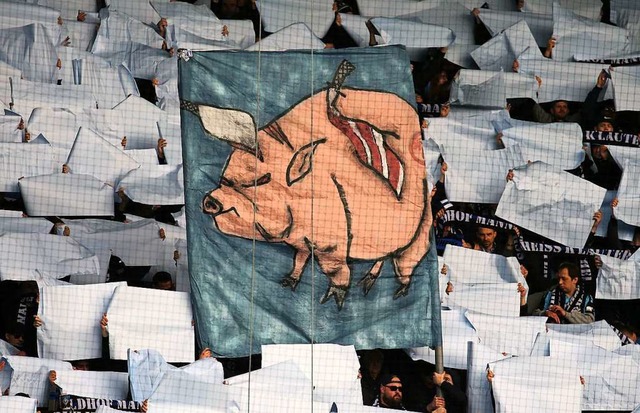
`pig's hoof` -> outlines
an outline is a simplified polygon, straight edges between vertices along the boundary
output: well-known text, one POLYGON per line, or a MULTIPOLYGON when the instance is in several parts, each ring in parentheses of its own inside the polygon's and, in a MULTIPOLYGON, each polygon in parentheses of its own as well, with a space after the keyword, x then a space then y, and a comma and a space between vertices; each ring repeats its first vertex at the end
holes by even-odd
POLYGON ((377 277, 370 273, 367 273, 363 278, 359 280, 357 284, 358 286, 362 286, 365 297, 366 296, 375 283, 377 279, 377 277))
POLYGON ((408 283, 400 286, 395 292, 393 298, 394 300, 407 295, 410 285, 410 283, 408 283))
POLYGON ((326 303, 333 295, 337 305, 339 311, 342 309, 349 287, 347 286, 337 286, 331 285, 328 289, 324 296, 321 298, 320 303, 322 304, 326 303))
POLYGON ((291 288, 292 291, 295 291, 300 281, 300 279, 298 278, 294 278, 289 276, 285 276, 281 281, 281 286, 285 288, 291 288))

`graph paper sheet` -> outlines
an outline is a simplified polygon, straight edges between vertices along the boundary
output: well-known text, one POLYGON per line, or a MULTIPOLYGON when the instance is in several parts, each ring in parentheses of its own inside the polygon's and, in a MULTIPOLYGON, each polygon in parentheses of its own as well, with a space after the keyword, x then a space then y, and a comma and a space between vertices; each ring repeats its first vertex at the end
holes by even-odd
POLYGON ((223 368, 220 362, 213 358, 208 358, 196 361, 179 369, 167 363, 159 352, 155 350, 149 349, 147 350, 129 350, 128 355, 128 367, 131 390, 131 396, 133 400, 141 402, 148 398, 154 393, 160 382, 166 374, 170 374, 178 372, 183 372, 191 375, 195 378, 207 383, 222 383, 224 376, 223 368))
POLYGON ((59 386, 62 390, 63 394, 70 394, 75 396, 100 399, 119 400, 126 400, 129 389, 128 374, 126 373, 105 371, 92 371, 73 370, 57 372, 55 384, 59 386))
POLYGON ((490 363, 489 367, 495 374, 491 385, 496 407, 495 412, 503 413, 518 412, 522 413, 548 411, 554 411, 558 406, 562 406, 562 411, 569 413, 578 413, 582 411, 582 387, 578 371, 574 366, 564 363, 559 363, 557 359, 552 357, 515 357, 496 362, 490 363), (557 381, 562 381, 562 389, 558 387, 557 381))
POLYGON ((106 311, 116 286, 126 286, 126 283, 109 283, 104 284, 75 286, 75 285, 45 287, 41 289, 39 312, 43 325, 37 329, 38 343, 38 353, 40 357, 63 360, 74 360, 102 358, 102 339, 100 323, 102 316, 106 311))
POLYGON ((542 125, 538 123, 529 122, 525 125, 512 127, 503 130, 502 142, 507 147, 519 145, 524 161, 544 161, 561 170, 569 170, 579 167, 585 156, 582 146, 582 131, 578 123, 554 123, 542 125))
POLYGON ((72 370, 71 364, 63 361, 39 358, 19 356, 2 357, 7 360, 8 365, 0 372, 0 376, 4 376, 0 381, 0 383, 4 383, 6 379, 6 374, 10 375, 10 390, 9 395, 14 395, 18 393, 25 393, 38 400, 38 406, 46 406, 49 394, 49 382, 48 375, 51 370, 59 371, 68 370, 72 370))
POLYGON ((41 175, 22 179, 18 181, 25 205, 25 210, 29 216, 114 216, 113 188, 97 178, 90 175, 80 174, 68 174, 56 173, 47 175, 41 175), (53 201, 49 195, 55 194, 53 201))
POLYGON ((585 380, 585 386, 583 398, 583 409, 588 410, 631 410, 640 402, 640 395, 637 390, 640 386, 640 375, 639 370, 640 364, 628 355, 620 355, 617 350, 612 352, 593 345, 583 344, 575 344, 563 341, 557 341, 552 339, 550 343, 550 353, 552 358, 566 360, 576 367, 580 374, 585 380))
POLYGON ((293 361, 305 374, 308 380, 312 381, 314 385, 314 401, 340 401, 348 403, 362 403, 362 394, 357 378, 360 365, 353 346, 342 346, 331 344, 317 344, 313 346, 302 344, 298 345, 262 345, 262 366, 265 367, 289 360, 293 361))
POLYGON ((23 259, 3 259, 0 263, 0 279, 5 280, 9 279, 20 280, 26 280, 33 279, 37 276, 59 279, 71 274, 97 274, 99 270, 97 259, 93 253, 76 241, 68 237, 60 237, 55 235, 31 233, 9 233, 0 236, 0 249, 6 257, 19 256, 23 259), (42 254, 44 250, 57 252, 54 254, 42 254))
POLYGON ((0 411, 4 412, 19 413, 36 413, 37 405, 37 400, 31 398, 27 398, 18 396, 4 396, 0 398, 0 411))
POLYGON ((537 59, 541 59, 542 55, 528 26, 525 20, 521 20, 470 53, 472 57, 481 70, 500 71, 511 71, 514 60, 537 59))
POLYGON ((112 254, 119 257, 126 265, 133 266, 151 265, 159 262, 163 254, 168 254, 164 249, 169 249, 172 255, 173 247, 167 241, 160 238, 160 224, 152 219, 142 219, 136 222, 124 223, 113 221, 93 219, 85 219, 81 220, 66 220, 65 224, 69 227, 69 235, 92 251, 99 251, 105 249, 110 250, 112 254))
POLYGON ((449 200, 455 202, 498 203, 505 187, 506 182, 505 178, 509 170, 526 163, 519 146, 514 146, 499 150, 476 151, 472 156, 458 149, 451 151, 444 145, 443 156, 448 166, 446 181, 446 190, 449 200))
POLYGON ((567 246, 580 248, 584 246, 592 226, 593 215, 599 208, 606 193, 605 189, 541 162, 536 162, 514 170, 514 179, 507 183, 496 212, 496 216, 567 246))
POLYGON ((464 314, 475 329, 482 344, 491 348, 499 352, 517 356, 528 356, 531 352, 537 335, 546 331, 545 329, 546 317, 512 317, 496 316, 468 311, 464 314))
POLYGON ((246 48, 245 50, 278 51, 300 49, 324 49, 324 43, 303 23, 294 23, 277 31, 265 39, 246 48))
POLYGON ((466 394, 468 398, 468 413, 482 413, 494 411, 491 392, 491 386, 486 377, 488 364, 500 360, 511 358, 513 356, 504 355, 500 352, 477 342, 469 342, 468 349, 468 366, 467 370, 468 374, 466 394))
POLYGON ((56 164, 55 160, 51 152, 49 145, 45 145, 22 143, 0 143, 0 189, 3 192, 20 192, 18 180, 22 177, 28 177, 49 174, 60 171, 61 165, 56 164))
POLYGON ((614 209, 614 215, 619 219, 630 225, 636 226, 640 226, 640 214, 637 213, 640 211, 640 181, 638 178, 640 171, 640 161, 624 160, 622 164, 623 173, 617 195, 618 200, 618 204, 614 209))
MULTIPOLYGON (((443 331, 443 347, 447 349, 444 353, 444 366, 447 368, 454 368, 463 370, 467 370, 468 342, 479 343, 478 335, 473 327, 469 322, 464 315, 464 311, 455 310, 442 310, 441 315, 443 331)), ((414 360, 423 359, 435 365, 435 351, 427 347, 421 347, 406 350, 410 357, 414 360)))
POLYGON ((177 205, 184 204, 183 170, 182 165, 164 165, 146 166, 145 166, 130 172, 120 180, 118 187, 123 189, 126 195, 132 200, 136 202, 148 205, 177 205))
POLYGON ((622 260, 604 255, 600 256, 603 264, 599 271, 596 281, 596 289, 595 298, 601 299, 620 300, 627 300, 640 299, 640 255, 637 251, 627 260, 622 260))
POLYGON ((109 321, 109 346, 111 359, 126 360, 128 349, 146 349, 150 348, 158 350, 167 362, 192 362, 194 358, 194 329, 192 325, 193 318, 189 294, 178 292, 129 287, 117 287, 107 312, 109 321))

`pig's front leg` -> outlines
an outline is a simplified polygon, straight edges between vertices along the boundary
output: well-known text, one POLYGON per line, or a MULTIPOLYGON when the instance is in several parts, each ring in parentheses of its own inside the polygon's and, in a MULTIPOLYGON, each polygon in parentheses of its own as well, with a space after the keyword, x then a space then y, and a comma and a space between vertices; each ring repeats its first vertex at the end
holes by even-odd
POLYGON ((375 283, 379 276, 381 271, 384 260, 376 261, 372 267, 365 276, 358 281, 357 285, 362 287, 364 295, 366 296, 375 283))
POLYGON ((287 288, 291 288, 292 291, 295 291, 300 281, 301 276, 307 264, 311 255, 310 251, 305 248, 295 249, 295 253, 293 263, 293 268, 291 272, 281 280, 282 287, 287 288))
POLYGON ((349 289, 351 274, 350 269, 347 263, 346 250, 346 239, 343 247, 330 252, 314 251, 319 265, 324 273, 329 278, 330 282, 328 289, 319 302, 324 305, 332 296, 335 300, 339 310, 341 311, 349 289))

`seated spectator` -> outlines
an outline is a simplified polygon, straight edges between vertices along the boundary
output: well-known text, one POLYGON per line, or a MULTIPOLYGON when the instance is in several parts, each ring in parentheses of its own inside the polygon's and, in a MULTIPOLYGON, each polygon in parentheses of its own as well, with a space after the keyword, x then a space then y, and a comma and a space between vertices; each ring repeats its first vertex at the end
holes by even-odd
POLYGON ((402 382, 398 376, 394 374, 385 374, 380 377, 379 393, 373 404, 374 407, 379 407, 397 410, 406 410, 402 404, 403 392, 402 382))
POLYGON ((533 119, 537 122, 543 123, 564 122, 580 122, 581 118, 580 113, 576 113, 570 114, 569 105, 566 100, 558 100, 553 102, 548 113, 539 104, 535 103, 533 107, 533 119))
POLYGON ((558 278, 558 285, 554 287, 546 294, 542 308, 538 309, 533 312, 533 316, 540 316, 545 315, 549 318, 549 322, 561 324, 581 324, 592 323, 595 319, 593 303, 593 298, 587 294, 581 281, 580 270, 575 264, 565 262, 559 265, 557 276, 558 278))
POLYGON ((376 399, 378 392, 378 380, 380 377, 384 360, 384 355, 379 349, 363 351, 360 360, 361 385, 362 389, 363 403, 365 405, 372 405, 376 399))
POLYGON ((460 389, 458 376, 455 371, 447 372, 437 373, 433 364, 421 360, 417 362, 417 366, 422 384, 420 401, 413 408, 413 410, 424 412, 437 412, 448 411, 449 413, 466 412, 467 396, 461 388, 460 389), (442 397, 436 395, 438 387, 442 392, 442 397), (458 384, 454 384, 454 376, 455 380, 458 384))
POLYGON ((640 344, 640 334, 637 328, 628 323, 621 321, 615 320, 610 323, 611 326, 616 333, 619 337, 622 345, 635 344, 640 344))
POLYGON ((479 226, 476 231, 476 241, 472 244, 464 242, 463 244, 466 248, 470 248, 486 252, 498 254, 502 254, 504 248, 496 242, 497 235, 498 235, 496 230, 490 227, 479 226))
POLYGON ((161 271, 156 273, 153 277, 152 282, 152 289, 175 291, 176 288, 170 273, 163 271, 161 271))

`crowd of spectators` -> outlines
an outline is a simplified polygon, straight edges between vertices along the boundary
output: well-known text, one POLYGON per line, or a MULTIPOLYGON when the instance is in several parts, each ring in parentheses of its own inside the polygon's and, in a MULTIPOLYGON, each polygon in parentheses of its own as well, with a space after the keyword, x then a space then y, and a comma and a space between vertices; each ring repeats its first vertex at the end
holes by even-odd
MULTIPOLYGON (((581 253, 555 253, 542 262, 540 255, 521 250, 522 241, 554 246, 558 244, 536 233, 534 228, 502 228, 443 220, 447 211, 452 210, 500 221, 496 214, 497 204, 452 202, 447 195, 448 164, 441 155, 430 199, 439 256, 451 245, 506 257, 517 257, 524 282, 517 283, 522 316, 544 316, 549 324, 587 324, 605 320, 619 337, 621 345, 640 344, 640 321, 639 300, 602 300, 595 293, 599 270, 604 263, 596 251, 628 251, 630 256, 640 245, 640 227, 633 228, 630 239, 619 239, 619 221, 613 213, 606 224, 605 236, 596 235, 603 224, 603 211, 594 212, 591 232, 581 253)), ((442 413, 467 411, 469 375, 466 370, 447 366, 444 372, 436 371, 434 363, 413 359, 403 350, 358 350, 361 366, 359 374, 364 404, 392 409, 442 413)), ((611 77, 609 68, 600 71, 590 92, 579 102, 560 99, 542 103, 516 95, 504 101, 506 116, 514 120, 544 124, 576 122, 584 133, 591 131, 640 136, 640 115, 633 111, 617 111, 614 99, 601 99, 611 77)), ((4 343, 0 355, 37 357, 37 329, 46 327, 38 312, 42 279, 11 278, 3 273, 0 285, 0 332, 4 343)), ((449 59, 447 46, 427 49, 422 60, 411 62, 416 106, 425 138, 438 124, 434 118, 447 119, 466 109, 455 101, 452 91, 459 71, 464 68, 449 59)), ((177 89, 171 89, 173 79, 161 77, 167 73, 159 69, 166 62, 172 62, 174 74, 178 51, 168 36, 172 20, 162 16, 156 23, 142 22, 126 17, 128 24, 138 24, 142 31, 150 29, 161 38, 149 42, 158 54, 153 64, 154 70, 132 70, 140 96, 174 116, 177 110, 170 103, 177 100, 177 89)), ((112 216, 97 218, 124 223, 153 219, 161 226, 157 236, 164 241, 175 228, 184 228, 184 204, 153 205, 142 202, 116 185, 112 216)), ((114 254, 109 254, 106 282, 125 282, 132 286, 175 291, 185 275, 162 265, 129 265, 114 254)), ((618 190, 624 171, 606 144, 593 143, 584 145, 584 156, 580 166, 567 172, 611 191, 618 190)), ((212 0, 209 5, 216 17, 225 21, 220 34, 226 40, 233 20, 250 21, 257 42, 272 34, 262 28, 259 6, 252 0, 212 0)), ((357 47, 358 43, 343 25, 341 14, 360 15, 356 0, 341 0, 333 3, 335 18, 322 40, 327 48, 357 47)), ((109 358, 109 315, 104 313, 98 323, 102 336, 103 355, 100 359, 70 360, 74 369, 127 372, 126 362, 109 358)), ((181 165, 181 157, 170 158, 179 151, 179 136, 158 135, 151 145, 141 148, 155 153, 154 165, 181 165)), ((82 23, 93 27, 95 36, 103 35, 98 26, 105 26, 111 13, 104 3, 89 10, 79 10, 74 20, 65 15, 57 22, 62 26, 82 23)), ((0 138, 8 143, 16 130, 23 145, 37 139, 30 131, 30 113, 22 112, 11 103, 6 106, 6 118, 15 117, 15 130, 0 138)), ((479 17, 491 7, 491 3, 468 9, 467 22, 473 31, 478 46, 493 38, 479 17)), ((239 359, 220 359, 226 378, 260 367, 260 355, 239 359)), ((28 217, 24 199, 19 192, 5 192, 0 202, 7 218, 28 217)), ((95 218, 91 216, 67 216, 63 213, 48 217, 51 235, 72 237, 73 220, 95 218)), ((64 390, 56 386, 56 371, 48 372, 51 404, 38 407, 41 412, 61 410, 64 390)), ((552 36, 540 50, 541 58, 553 62, 555 43, 563 41, 552 36)), ((381 32, 367 19, 370 48, 380 45, 381 32)), ((527 13, 527 0, 508 2, 511 10, 527 13)), ((211 349, 194 348, 194 359, 212 358, 211 349)), ((58 173, 74 175, 74 167, 65 162, 57 165, 58 173)), ((186 249, 171 248, 175 265, 186 256, 186 249)), ((441 291, 445 297, 457 291, 455 283, 448 281, 441 291)), ((73 47, 73 40, 66 37, 54 44, 57 49, 73 47)), ((502 131, 495 130, 496 149, 505 148, 502 131)), ((604 1, 602 23, 611 24, 608 2, 604 1)), ((130 143, 124 135, 115 146, 124 153, 130 143)), ((520 72, 521 63, 516 56, 511 67, 513 73, 520 72)), ((72 276, 58 277, 55 285, 71 282, 72 276)), ((54 65, 60 72, 67 62, 58 58, 54 65)), ((66 84, 62 76, 54 76, 53 82, 59 86, 66 84)), ((513 170, 507 170, 504 183, 514 180, 513 170)), ((143 401, 135 409, 148 411, 148 401, 143 401)), ((56 202, 56 195, 44 195, 44 202, 56 202)), ((547 80, 536 74, 535 78, 539 86, 547 80)), ((75 50, 80 57, 89 54, 89 50, 75 50)), ((615 209, 619 200, 615 196, 609 205, 615 209)), ((125 60, 134 61, 137 55, 132 52, 125 60)), ((0 363, 0 374, 7 364, 4 358, 0 363)), ((440 272, 446 276, 448 267, 444 264, 440 272)), ((15 394, 5 386, 4 395, 15 394)), ((443 298, 443 311, 450 310, 443 298)))

